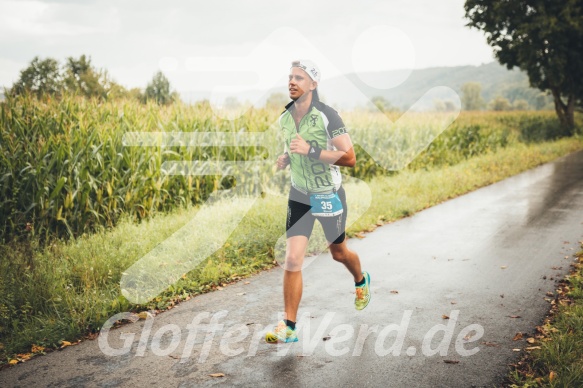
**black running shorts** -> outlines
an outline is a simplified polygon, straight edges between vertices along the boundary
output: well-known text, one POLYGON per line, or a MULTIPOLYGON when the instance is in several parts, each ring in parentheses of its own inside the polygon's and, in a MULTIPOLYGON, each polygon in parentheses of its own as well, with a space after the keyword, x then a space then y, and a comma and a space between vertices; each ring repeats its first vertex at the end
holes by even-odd
POLYGON ((323 228, 327 241, 336 244, 342 243, 345 239, 345 232, 347 212, 346 196, 343 186, 337 191, 344 210, 342 214, 332 217, 317 217, 312 214, 309 196, 299 191, 291 186, 288 202, 288 207, 286 227, 286 234, 288 238, 295 236, 302 235, 310 238, 313 228, 315 220, 318 219, 323 228))

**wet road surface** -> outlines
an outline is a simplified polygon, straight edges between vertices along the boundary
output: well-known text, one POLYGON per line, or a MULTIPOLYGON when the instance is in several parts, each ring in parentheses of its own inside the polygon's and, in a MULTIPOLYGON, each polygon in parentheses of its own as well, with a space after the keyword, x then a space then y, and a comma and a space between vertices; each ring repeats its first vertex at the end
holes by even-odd
POLYGON ((111 330, 105 341, 86 341, 0 372, 0 386, 97 387, 186 387, 219 385, 238 386, 306 386, 461 387, 498 385, 507 373, 509 363, 517 360, 521 353, 512 350, 528 346, 525 341, 512 341, 517 332, 532 333, 550 307, 545 293, 555 290, 555 281, 566 274, 583 235, 583 152, 579 152, 416 214, 409 218, 381 227, 361 240, 351 239, 348 245, 359 253, 365 270, 371 273, 373 295, 369 306, 360 313, 353 308, 353 283, 347 271, 325 253, 304 270, 304 286, 298 343, 278 346, 264 344, 261 339, 265 330, 279 318, 276 313, 281 307, 281 269, 276 268, 219 291, 197 297, 153 318, 111 330), (122 355, 106 355, 117 350, 122 355), (208 376, 214 373, 225 375, 221 377, 208 376))

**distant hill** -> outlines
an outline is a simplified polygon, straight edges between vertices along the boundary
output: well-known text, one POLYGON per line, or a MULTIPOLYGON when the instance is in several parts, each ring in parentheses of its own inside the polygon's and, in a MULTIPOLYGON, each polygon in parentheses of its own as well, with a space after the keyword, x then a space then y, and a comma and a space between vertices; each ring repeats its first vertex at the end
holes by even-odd
MULTIPOLYGON (((482 96, 486 103, 499 96, 506 98, 512 103, 518 100, 526 100, 532 109, 553 109, 551 97, 546 95, 539 90, 529 86, 527 75, 516 68, 511 71, 497 62, 493 62, 477 66, 438 67, 413 70, 403 83, 390 89, 382 89, 369 86, 377 84, 383 85, 387 79, 394 79, 403 71, 393 71, 366 73, 367 83, 363 82, 357 75, 353 73, 324 80, 319 88, 322 99, 327 103, 338 109, 351 109, 358 106, 365 107, 370 105, 371 98, 378 96, 384 97, 393 106, 401 110, 406 110, 430 89, 439 86, 446 86, 452 89, 461 97, 461 85, 470 82, 476 82, 481 84, 482 90, 482 96)), ((287 96, 287 85, 280 85, 267 91, 263 90, 254 90, 241 93, 236 96, 238 101, 252 101, 258 106, 264 106, 267 97, 273 93, 282 93, 287 96)), ((193 92, 181 92, 181 97, 188 102, 192 102, 210 97, 210 92, 199 91, 193 92)), ((430 105, 421 108, 434 108, 433 99, 440 99, 445 102, 449 96, 436 94, 426 102, 430 105)))
POLYGON ((510 70, 496 62, 492 62, 478 66, 439 67, 413 70, 405 82, 391 89, 377 89, 368 85, 377 83, 382 86, 384 79, 394 77, 396 72, 378 72, 365 74, 368 82, 364 83, 356 74, 349 74, 344 77, 338 77, 327 80, 323 83, 321 93, 326 101, 339 107, 347 108, 364 102, 360 99, 346 92, 346 84, 347 80, 356 86, 369 99, 375 96, 381 96, 390 101, 392 105, 401 109, 406 109, 419 99, 426 92, 434 86, 446 86, 454 90, 461 96, 461 86, 468 82, 479 82, 482 87, 482 97, 487 102, 498 96, 505 97, 512 102, 518 99, 524 99, 534 108, 541 108, 550 103, 550 97, 541 97, 542 91, 529 87, 527 75, 517 69, 510 70))

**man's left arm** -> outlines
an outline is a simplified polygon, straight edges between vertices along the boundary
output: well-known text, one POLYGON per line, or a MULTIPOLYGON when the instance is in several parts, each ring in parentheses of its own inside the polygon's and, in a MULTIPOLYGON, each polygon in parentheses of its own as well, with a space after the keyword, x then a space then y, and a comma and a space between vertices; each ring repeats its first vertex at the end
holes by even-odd
POLYGON ((356 159, 352 143, 348 132, 332 138, 332 143, 337 150, 326 150, 311 146, 298 134, 296 134, 296 138, 291 141, 290 148, 291 152, 307 156, 313 159, 319 160, 325 163, 339 166, 354 167, 356 159))
POLYGON ((337 150, 322 150, 320 154, 319 160, 325 163, 339 166, 354 167, 356 162, 356 158, 349 133, 345 133, 332 139, 332 143, 337 150))

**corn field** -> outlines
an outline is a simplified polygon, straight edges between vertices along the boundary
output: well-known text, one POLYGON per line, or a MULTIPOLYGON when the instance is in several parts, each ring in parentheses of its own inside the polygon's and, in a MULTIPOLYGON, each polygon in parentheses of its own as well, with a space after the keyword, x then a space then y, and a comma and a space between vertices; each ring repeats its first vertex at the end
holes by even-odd
MULTIPOLYGON (((200 204, 214 191, 240 185, 246 179, 253 180, 250 190, 260 191, 273 182, 274 162, 282 148, 277 129, 277 118, 280 112, 263 109, 251 109, 243 116, 234 120, 221 119, 215 115, 209 104, 184 105, 179 103, 164 107, 153 104, 143 105, 131 100, 105 102, 72 96, 55 99, 38 100, 30 96, 10 97, 0 104, 0 233, 3 241, 33 237, 41 241, 48 241, 52 238, 73 237, 104 227, 113 228, 123 213, 138 221, 158 212, 164 212, 189 204, 200 204), (194 161, 211 175, 169 174, 163 170, 166 163, 194 161), (127 145, 128 134, 145 133, 179 135, 177 141, 127 145), (235 169, 230 173, 213 174, 213 164, 221 161, 244 162, 239 168, 251 169, 252 178, 235 169), (217 132, 233 134, 231 140, 188 142, 188 134, 202 133, 217 132), (256 136, 256 142, 242 141, 250 132, 256 136)), ((365 180, 407 166, 416 169, 456 163, 469 157, 492 151, 521 140, 520 128, 525 121, 539 123, 555 120, 552 113, 539 113, 463 113, 444 133, 436 132, 434 124, 418 125, 422 120, 396 127, 391 123, 398 122, 398 115, 386 116, 378 112, 347 112, 342 114, 356 146, 358 164, 355 168, 344 172, 365 180), (395 150, 413 149, 405 156, 395 150)))

